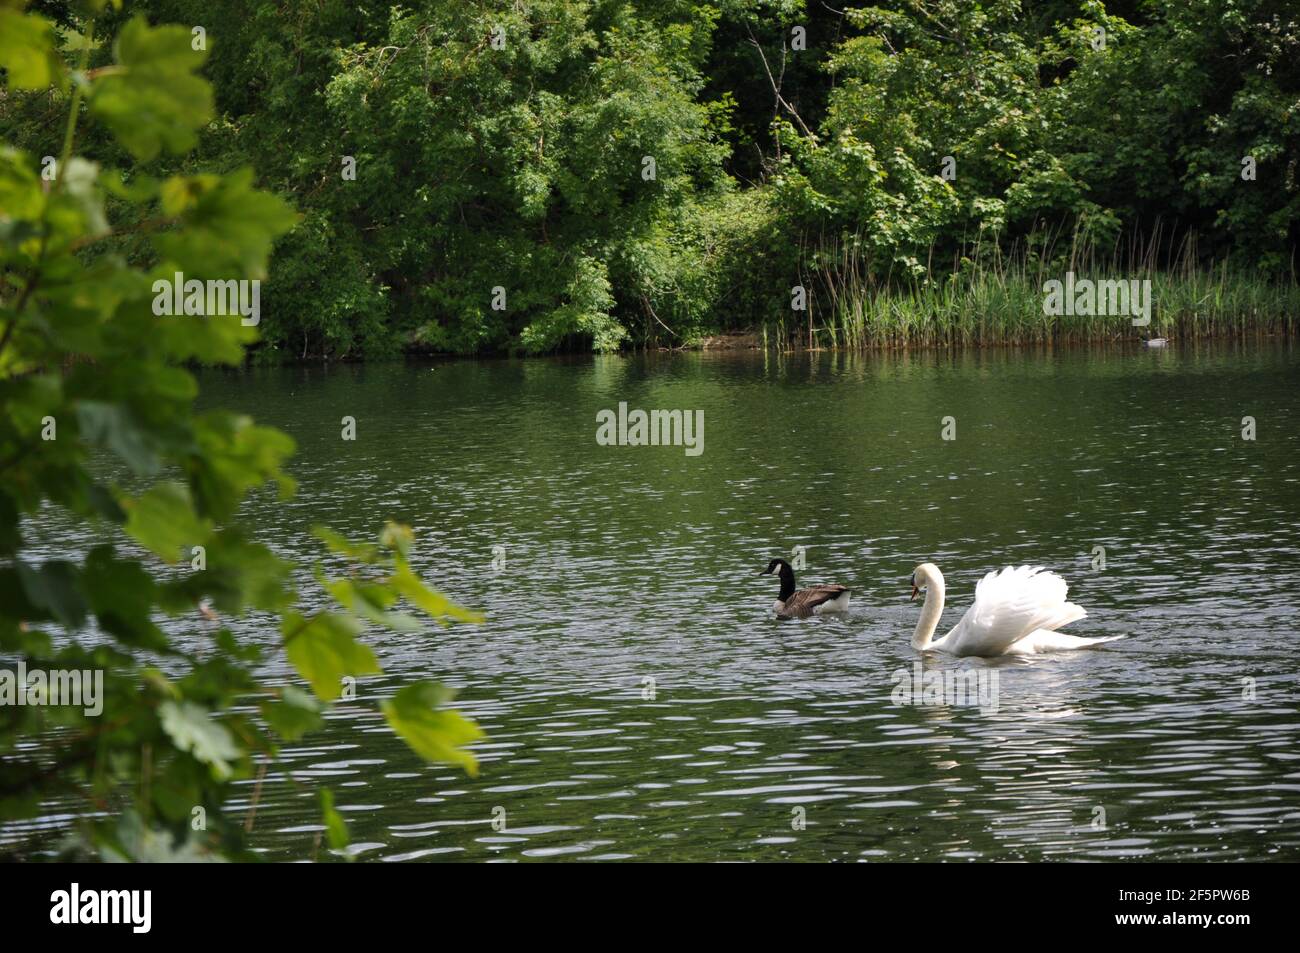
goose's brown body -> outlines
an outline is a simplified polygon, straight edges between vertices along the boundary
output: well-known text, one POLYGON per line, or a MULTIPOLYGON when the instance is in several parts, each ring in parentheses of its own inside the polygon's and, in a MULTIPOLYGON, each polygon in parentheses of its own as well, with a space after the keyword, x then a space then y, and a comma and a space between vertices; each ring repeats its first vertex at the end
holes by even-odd
POLYGON ((781 585, 780 594, 774 606, 775 615, 782 618, 803 618, 824 612, 846 610, 850 599, 850 590, 844 586, 827 584, 814 586, 801 590, 796 590, 793 569, 787 562, 773 559, 763 574, 779 575, 781 585))
POLYGON ((819 585, 794 592, 787 600, 778 600, 775 611, 778 616, 789 618, 804 618, 814 614, 819 609, 825 611, 833 605, 838 610, 841 602, 848 602, 845 598, 851 591, 845 587, 838 585, 819 585))

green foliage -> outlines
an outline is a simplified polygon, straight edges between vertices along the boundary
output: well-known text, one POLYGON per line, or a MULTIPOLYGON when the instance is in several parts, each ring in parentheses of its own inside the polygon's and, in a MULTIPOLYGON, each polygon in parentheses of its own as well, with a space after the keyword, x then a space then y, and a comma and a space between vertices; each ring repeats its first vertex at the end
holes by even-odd
POLYGON ((822 344, 904 339, 913 341, 1032 340, 1112 335, 1115 329, 1082 322, 1043 322, 1039 306, 1043 276, 1091 265, 1130 277, 1153 274, 1170 327, 1203 334, 1289 328, 1282 315, 1295 301, 1295 251, 1300 205, 1294 158, 1300 146, 1294 106, 1300 93, 1300 23, 1273 0, 1210 0, 1194 4, 1155 0, 1128 21, 1094 0, 1028 17, 1017 0, 979 4, 902 1, 846 11, 846 21, 860 33, 841 40, 825 61, 834 84, 815 134, 781 117, 774 125, 781 156, 771 180, 786 233, 799 236, 799 274, 815 299, 809 333, 823 333, 822 344), (1212 288, 1187 312, 1183 288, 1212 288), (1240 175, 1247 155, 1258 167, 1257 181, 1240 175), (1253 302, 1245 315, 1225 311, 1228 302, 1253 302))
POLYGON ((377 673, 382 671, 374 654, 367 646, 357 641, 362 625, 356 618, 332 612, 322 612, 307 618, 295 613, 286 614, 282 626, 288 659, 309 683, 317 696, 327 701, 334 701, 341 695, 344 677, 377 673))
POLYGON ((280 691, 280 699, 263 702, 260 708, 262 716, 277 734, 287 741, 297 741, 309 732, 321 727, 323 706, 312 696, 292 686, 284 686, 280 691))
MULTIPOLYGON (((1235 270, 1292 280, 1300 209, 1297 179, 1300 26, 1285 0, 1153 0, 1121 14, 1097 0, 1027 9, 1019 1, 897 0, 843 10, 791 0, 731 0, 708 7, 640 1, 453 4, 428 0, 393 11, 379 3, 324 4, 288 27, 270 4, 251 3, 229 13, 213 63, 230 123, 212 137, 214 154, 255 155, 277 185, 303 198, 307 225, 281 244, 273 266, 293 290, 268 320, 280 354, 385 354, 409 347, 463 352, 686 343, 724 327, 779 321, 791 288, 849 242, 868 287, 920 279, 942 283, 952 260, 988 261, 1022 247, 1040 256, 1063 235, 1115 256, 1156 241, 1164 261, 1196 252, 1193 268, 1228 259, 1235 270), (337 166, 344 154, 357 158, 357 181, 344 181, 337 166), (644 155, 656 158, 656 180, 638 176, 644 155), (790 30, 806 27, 807 49, 791 49, 790 30), (1246 155, 1258 163, 1257 181, 1239 176, 1246 155), (490 308, 495 286, 507 292, 505 311, 490 308), (504 48, 490 45, 495 27, 504 29, 504 48), (955 161, 955 178, 942 176, 946 156, 955 161)), ((196 3, 155 4, 196 12, 196 3)))
POLYGON ((209 766, 214 776, 219 780, 231 777, 232 769, 230 762, 241 758, 241 752, 226 727, 213 720, 210 713, 202 707, 190 701, 175 702, 166 700, 158 706, 158 716, 162 729, 178 751, 188 753, 196 760, 209 766))
POLYGON ((189 489, 185 484, 163 481, 135 499, 120 500, 128 515, 124 528, 125 532, 146 548, 170 564, 180 559, 182 547, 197 540, 207 540, 211 533, 211 523, 196 514, 189 489))
MULTIPOLYGON (((905 201, 874 220, 870 203, 844 221, 833 218, 837 205, 822 211, 828 232, 866 232, 878 252, 873 268, 888 272, 902 254, 917 259, 937 245, 940 261, 979 242, 987 255, 1006 250, 1012 242, 1040 248, 1061 232, 1095 245, 1165 243, 1160 252, 1171 257, 1190 234, 1200 234, 1198 266, 1226 254, 1275 276, 1290 273, 1300 211, 1300 190, 1283 157, 1300 147, 1294 107, 1300 88, 1300 23, 1275 0, 1210 0, 1197 4, 1155 0, 1128 21, 1094 0, 1082 3, 1077 14, 1024 18, 1020 3, 1009 0, 972 6, 950 2, 905 3, 847 12, 865 35, 845 40, 828 63, 837 79, 819 151, 840 151, 844 127, 867 132, 862 166, 881 172, 881 188, 905 201), (945 154, 956 160, 956 178, 951 183, 957 214, 916 176, 938 174, 945 154), (1259 180, 1245 182, 1239 174, 1247 154, 1259 162, 1259 180)), ((834 198, 855 178, 848 163, 830 167, 813 185, 834 198)), ((870 194, 868 181, 849 191, 870 194)))
POLYGON ((477 774, 477 762, 461 747, 483 737, 482 731, 472 722, 455 712, 441 707, 453 697, 451 691, 436 683, 422 682, 403 687, 392 699, 382 703, 381 707, 390 724, 414 750, 430 760, 458 762, 471 774, 477 774))
MULTIPOLYGON (((708 4, 659 0, 417 1, 397 6, 378 0, 325 0, 286 12, 271 0, 141 0, 151 22, 203 23, 213 47, 206 61, 181 27, 144 32, 139 18, 111 17, 120 63, 95 67, 91 106, 163 180, 108 181, 125 223, 148 222, 139 202, 161 196, 163 216, 179 216, 195 230, 104 235, 104 246, 152 264, 151 254, 174 259, 191 270, 247 268, 265 253, 236 234, 227 208, 250 215, 246 239, 277 233, 257 360, 390 357, 407 350, 467 353, 684 345, 721 329, 783 323, 790 290, 851 241, 866 286, 947 278, 949 261, 1045 250, 1066 235, 1114 255, 1157 239, 1165 261, 1196 247, 1199 269, 1227 259, 1235 270, 1293 280, 1300 205, 1295 158, 1300 152, 1300 27, 1289 0, 1151 0, 1140 5, 892 0, 862 7, 783 0, 729 0, 708 4), (284 235, 278 206, 256 204, 250 178, 204 178, 203 168, 237 169, 251 162, 272 190, 293 196, 303 217, 284 235), (1239 177, 1244 156, 1257 162, 1256 181, 1239 177), (199 134, 195 157, 170 159, 199 134), (792 48, 793 27, 805 29, 806 49, 792 48), (224 245, 218 261, 204 258, 214 240, 224 245), (655 178, 643 178, 644 158, 655 159, 655 178)), ((32 150, 61 136, 47 96, 0 103, 32 150)), ((172 342, 179 358, 234 360, 253 339, 250 330, 231 326, 198 343, 172 342)), ((1 48, 16 81, 41 81, 48 61, 11 33, 1 48)), ((98 173, 91 166, 67 169, 63 215, 93 213, 79 198, 98 173)), ((24 31, 49 35, 52 25, 27 18, 24 31)))
POLYGON ((395 7, 375 0, 328 0, 285 19, 278 4, 259 2, 223 5, 178 0, 148 4, 162 19, 205 24, 215 42, 208 70, 216 80, 218 109, 229 119, 213 127, 200 152, 222 166, 251 160, 276 188, 295 195, 304 214, 302 225, 278 244, 271 271, 278 294, 266 306, 263 357, 385 356, 407 348, 469 353, 491 350, 614 349, 649 332, 667 333, 650 315, 682 286, 697 257, 679 241, 679 208, 730 188, 721 163, 730 149, 718 136, 726 111, 703 96, 703 65, 719 13, 708 5, 545 0, 528 5, 427 0, 395 7), (355 158, 356 179, 344 178, 344 157, 355 158), (655 160, 654 178, 643 177, 645 157, 655 160))
MULTIPOLYGON (((248 778, 257 759, 274 759, 280 738, 294 741, 320 725, 324 705, 339 697, 342 679, 381 670, 363 636, 370 624, 411 632, 427 625, 395 607, 402 599, 442 624, 481 618, 426 587, 410 569, 411 531, 388 523, 375 545, 355 545, 323 533, 351 562, 346 577, 321 580, 338 605, 330 609, 299 610, 289 565, 238 525, 237 510, 248 493, 269 484, 292 494, 293 482, 283 469, 294 448, 288 436, 226 411, 195 412, 196 384, 186 362, 239 363, 258 333, 234 315, 169 315, 154 308, 154 282, 182 270, 187 276, 235 281, 263 277, 274 244, 298 219, 284 200, 255 187, 252 172, 144 171, 138 162, 189 149, 212 116, 212 94, 186 27, 150 26, 142 16, 123 21, 108 63, 90 20, 59 31, 7 1, 0 5, 0 55, 8 83, 0 107, 7 110, 18 87, 65 110, 53 177, 41 177, 39 156, 4 144, 0 149, 0 468, 0 646, 5 666, 102 674, 102 705, 0 705, 0 821, 33 816, 53 796, 87 798, 111 808, 79 823, 77 854, 115 859, 198 859, 242 855, 243 827, 223 812, 234 781, 248 778), (264 650, 240 641, 228 627, 172 641, 161 620, 198 611, 214 618, 257 612, 280 616, 280 646, 316 697, 292 685, 264 686, 254 674, 264 650), (43 558, 27 537, 34 520, 54 512, 91 525, 102 540, 80 558, 43 558), (103 148, 97 162, 74 153, 85 121, 98 121, 85 138, 103 148)), ((450 694, 423 683, 384 708, 395 731, 420 755, 476 769, 466 745, 482 735, 472 723, 441 707, 450 694)), ((332 849, 346 845, 346 831, 326 791, 321 812, 332 849)))
POLYGON ((193 74, 206 60, 206 51, 192 49, 190 31, 180 26, 149 27, 144 17, 134 18, 122 29, 115 42, 115 64, 96 81, 90 101, 92 114, 103 120, 121 144, 140 160, 152 159, 164 148, 173 153, 188 152, 197 142, 197 132, 213 118, 213 97, 208 83, 193 74))
POLYGON ((9 89, 39 90, 64 81, 63 65, 56 51, 52 22, 43 17, 23 14, 21 4, 6 2, 0 6, 0 66, 7 71, 9 89))
POLYGON ((349 837, 345 822, 335 807, 332 790, 321 787, 319 796, 329 845, 333 850, 341 850, 349 844, 349 837))

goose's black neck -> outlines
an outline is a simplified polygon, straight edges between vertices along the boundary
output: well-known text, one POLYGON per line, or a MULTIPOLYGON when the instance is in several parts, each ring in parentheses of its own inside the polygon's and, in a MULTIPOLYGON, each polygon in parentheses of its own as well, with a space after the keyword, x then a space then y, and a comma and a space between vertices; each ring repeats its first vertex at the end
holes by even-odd
POLYGON ((782 563, 780 567, 779 574, 781 585, 779 600, 783 602, 787 600, 795 591, 796 587, 793 569, 787 564, 782 563))

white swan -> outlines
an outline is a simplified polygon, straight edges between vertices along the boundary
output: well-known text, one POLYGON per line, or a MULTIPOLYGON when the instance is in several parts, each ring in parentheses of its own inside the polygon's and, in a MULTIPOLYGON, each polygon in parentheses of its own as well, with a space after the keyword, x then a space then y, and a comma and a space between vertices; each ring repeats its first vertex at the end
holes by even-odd
POLYGON ((1031 654, 1084 648, 1117 639, 1124 636, 1085 638, 1059 633, 1054 630, 1085 617, 1087 612, 1079 605, 1066 601, 1068 587, 1060 576, 1037 567, 1008 567, 999 572, 989 572, 976 586, 975 601, 957 624, 942 638, 931 641, 944 606, 945 582, 939 570, 932 562, 918 565, 912 577, 912 599, 923 588, 927 594, 911 643, 916 650, 938 649, 955 655, 988 657, 1031 654))

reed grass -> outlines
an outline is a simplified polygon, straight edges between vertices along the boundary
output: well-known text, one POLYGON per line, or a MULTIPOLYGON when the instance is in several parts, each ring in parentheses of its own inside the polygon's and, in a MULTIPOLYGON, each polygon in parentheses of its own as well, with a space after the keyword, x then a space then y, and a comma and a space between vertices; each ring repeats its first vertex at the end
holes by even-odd
POLYGON ((1090 342, 1155 337, 1186 338, 1294 334, 1300 321, 1300 287, 1294 271, 1280 279, 1232 267, 1225 261, 1207 264, 1198 255, 1194 238, 1186 238, 1174 249, 1157 233, 1144 243, 1129 241, 1123 253, 1116 244, 1103 256, 1095 245, 1075 234, 1065 243, 1047 240, 1006 250, 977 243, 944 268, 931 258, 919 277, 892 275, 873 277, 863 253, 864 243, 851 237, 820 242, 804 250, 802 272, 810 297, 809 313, 782 316, 763 327, 763 337, 794 341, 801 346, 865 348, 903 346, 976 346, 1090 342), (1151 324, 1133 327, 1130 317, 1113 315, 1044 315, 1045 282, 1065 279, 1067 270, 1084 279, 1151 280, 1151 324))

